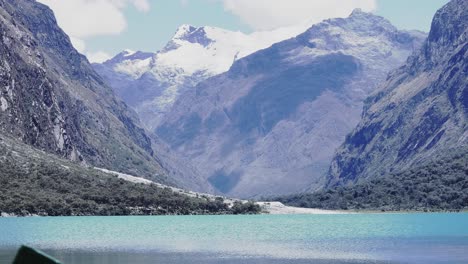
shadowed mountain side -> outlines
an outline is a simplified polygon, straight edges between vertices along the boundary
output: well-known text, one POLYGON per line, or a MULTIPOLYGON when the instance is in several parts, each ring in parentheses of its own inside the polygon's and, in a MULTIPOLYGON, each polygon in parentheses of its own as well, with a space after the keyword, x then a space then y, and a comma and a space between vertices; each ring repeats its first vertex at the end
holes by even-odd
POLYGON ((217 191, 230 195, 245 197, 296 192, 303 190, 312 185, 317 188, 323 186, 329 163, 335 150, 358 122, 364 98, 384 79, 388 71, 402 64, 413 50, 419 47, 425 37, 423 33, 399 31, 383 18, 357 10, 350 17, 343 19, 331 19, 315 25, 299 36, 279 43, 236 61, 228 72, 212 77, 181 95, 156 131, 157 135, 166 142, 177 155, 190 161, 199 173, 200 184, 208 180, 217 191))
POLYGON ((0 131, 15 137, 25 143, 71 160, 148 177, 163 182, 169 181, 155 158, 150 138, 140 126, 135 114, 122 102, 116 99, 112 91, 93 69, 85 57, 78 53, 73 47, 68 36, 58 27, 53 12, 46 6, 31 0, 0 0, 0 37, 2 41, 0 48, 0 131))
POLYGON ((468 63, 468 45, 467 41, 468 19, 468 1, 460 0, 453 0, 442 8, 435 14, 429 36, 421 49, 410 57, 405 66, 391 73, 382 87, 366 100, 363 117, 357 127, 346 139, 345 143, 339 148, 330 168, 329 186, 358 182, 368 178, 373 178, 408 170, 413 167, 444 158, 459 148, 467 150, 468 134, 467 120, 468 112, 468 85, 467 81, 468 63))

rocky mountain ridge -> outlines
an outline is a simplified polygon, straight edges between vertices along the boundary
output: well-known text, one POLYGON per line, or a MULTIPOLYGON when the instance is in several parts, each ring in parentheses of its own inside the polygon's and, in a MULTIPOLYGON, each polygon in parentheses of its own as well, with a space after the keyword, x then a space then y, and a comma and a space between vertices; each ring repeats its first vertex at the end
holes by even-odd
POLYGON ((345 185, 407 170, 413 167, 439 160, 454 153, 468 153, 468 127, 467 123, 468 109, 468 87, 467 78, 468 44, 467 40, 468 20, 468 0, 452 0, 435 14, 429 35, 422 48, 411 56, 405 65, 390 74, 382 87, 366 100, 362 119, 353 132, 347 136, 345 143, 339 148, 333 160, 328 181, 328 186, 345 185))
POLYGON ((151 140, 140 126, 135 113, 115 97, 111 89, 93 69, 85 57, 78 53, 73 47, 68 36, 58 27, 53 12, 46 6, 31 0, 0 0, 0 7, 0 134, 13 136, 20 141, 32 146, 74 161, 149 177, 161 181, 166 181, 163 170, 156 159, 151 140))

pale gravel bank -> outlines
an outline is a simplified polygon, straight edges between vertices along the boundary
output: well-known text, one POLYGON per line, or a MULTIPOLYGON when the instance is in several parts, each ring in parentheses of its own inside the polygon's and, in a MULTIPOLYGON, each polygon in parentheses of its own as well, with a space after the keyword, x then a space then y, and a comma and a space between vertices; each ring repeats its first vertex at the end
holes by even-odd
POLYGON ((327 210, 310 208, 306 208, 287 206, 280 202, 257 202, 262 208, 262 209, 270 214, 280 215, 283 214, 349 214, 353 212, 350 212, 341 211, 327 210))
POLYGON ((213 200, 218 197, 222 197, 227 204, 232 204, 236 201, 243 201, 243 200, 231 198, 209 194, 204 193, 200 193, 183 189, 170 186, 162 184, 146 179, 139 177, 126 174, 105 169, 95 167, 95 169, 99 170, 106 173, 116 175, 118 178, 135 183, 153 184, 161 188, 169 188, 174 192, 189 196, 190 197, 205 197, 213 200))

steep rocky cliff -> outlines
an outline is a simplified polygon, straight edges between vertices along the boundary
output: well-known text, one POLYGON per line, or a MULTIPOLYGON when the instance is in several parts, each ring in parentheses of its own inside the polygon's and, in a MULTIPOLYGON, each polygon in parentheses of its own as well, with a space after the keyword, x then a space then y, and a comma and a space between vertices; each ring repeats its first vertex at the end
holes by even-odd
POLYGON ((164 181, 161 168, 154 156, 151 140, 139 126, 134 114, 125 104, 116 99, 112 91, 92 68, 87 59, 74 49, 67 35, 58 27, 53 12, 46 6, 31 0, 0 0, 0 134, 8 134, 27 144, 72 160, 107 168, 150 177, 164 181))
POLYGON ((435 14, 428 38, 421 49, 410 57, 405 65, 389 75, 382 88, 366 100, 364 113, 361 121, 339 149, 333 160, 330 170, 329 186, 350 183, 402 171, 457 153, 468 153, 468 129, 467 121, 468 111, 468 83, 467 79, 468 63, 468 45, 467 41, 468 21, 468 0, 453 0, 442 8, 435 14))

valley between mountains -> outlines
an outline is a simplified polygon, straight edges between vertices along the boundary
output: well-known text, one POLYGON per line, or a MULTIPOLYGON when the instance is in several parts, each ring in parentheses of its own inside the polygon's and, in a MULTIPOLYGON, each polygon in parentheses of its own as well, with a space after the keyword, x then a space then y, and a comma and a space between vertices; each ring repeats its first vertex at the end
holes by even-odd
POLYGON ((415 211, 459 211, 468 209, 468 77, 468 0, 452 0, 434 14, 430 32, 400 30, 383 17, 356 9, 348 17, 328 19, 312 25, 300 25, 247 34, 208 26, 181 25, 162 50, 156 51, 137 51, 125 50, 103 63, 92 63, 75 49, 68 35, 59 27, 52 9, 33 0, 0 0, 0 214, 5 215, 136 215, 171 214, 258 214, 265 210, 274 213, 321 213, 320 208, 335 213, 350 210, 415 211), (303 209, 282 206, 279 202, 303 209))

